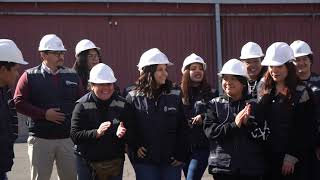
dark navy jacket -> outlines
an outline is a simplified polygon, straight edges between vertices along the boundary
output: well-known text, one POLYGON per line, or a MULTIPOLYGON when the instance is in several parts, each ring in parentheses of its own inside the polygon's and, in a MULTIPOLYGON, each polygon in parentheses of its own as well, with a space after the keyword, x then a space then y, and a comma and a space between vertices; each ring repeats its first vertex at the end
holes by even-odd
POLYGON ((51 139, 60 139, 69 137, 70 129, 70 124, 71 114, 74 108, 74 105, 77 99, 81 98, 82 87, 80 87, 80 79, 74 70, 68 68, 62 67, 57 75, 49 74, 40 65, 33 68, 26 70, 26 77, 25 82, 20 82, 21 77, 17 85, 21 85, 22 87, 17 87, 15 100, 17 108, 22 113, 27 114, 21 110, 24 109, 31 115, 31 120, 29 123, 29 134, 40 138, 51 139), (66 117, 62 124, 53 123, 45 119, 45 115, 37 117, 32 117, 31 107, 33 106, 44 111, 50 108, 60 108, 60 111, 64 113, 66 117), (25 94, 17 95, 17 91, 21 89, 29 91, 21 92, 25 94), (29 106, 23 103, 29 103, 29 106), (24 104, 23 107, 19 104, 24 104))
POLYGON ((77 151, 86 159, 92 161, 102 161, 109 160, 117 158, 124 158, 124 137, 120 139, 116 136, 116 132, 119 125, 120 121, 124 122, 124 125, 127 129, 127 122, 130 117, 129 113, 128 106, 125 99, 117 95, 116 96, 116 92, 111 96, 109 100, 103 101, 98 99, 93 92, 89 92, 80 99, 78 100, 72 115, 71 131, 70 135, 72 139, 77 146, 77 151), (97 134, 97 130, 102 122, 104 122, 109 120, 112 124, 103 136, 96 138, 97 134))
POLYGON ((0 88, 0 142, 1 146, 0 151, 0 173, 2 173, 10 171, 13 164, 14 153, 13 146, 18 134, 18 123, 16 110, 14 104, 12 100, 12 94, 11 89, 6 88, 8 87, 2 87, 4 88, 0 88))
POLYGON ((191 118, 195 117, 198 113, 204 113, 198 108, 197 110, 196 101, 198 105, 200 103, 204 105, 209 101, 218 96, 218 91, 209 89, 206 91, 201 90, 197 87, 191 87, 189 91, 189 103, 188 105, 184 104, 184 112, 188 123, 190 128, 188 138, 189 136, 189 140, 191 147, 191 151, 195 150, 196 149, 209 149, 209 142, 203 131, 203 125, 192 125, 191 122, 192 122, 191 118))
POLYGON ((188 149, 187 136, 187 124, 184 117, 182 101, 181 100, 180 91, 176 90, 172 90, 168 93, 162 92, 157 100, 153 98, 148 98, 141 92, 134 90, 127 95, 127 100, 131 105, 133 113, 132 125, 130 125, 129 144, 135 153, 137 149, 143 146, 147 149, 147 156, 143 159, 141 159, 136 156, 134 161, 140 163, 166 164, 170 163, 170 158, 173 157, 177 160, 186 162, 188 149))
POLYGON ((320 76, 318 74, 312 73, 311 72, 311 77, 310 75, 309 79, 301 81, 304 83, 310 88, 311 88, 312 92, 313 92, 314 96, 316 111, 317 129, 317 138, 316 142, 318 147, 320 147, 320 76))
POLYGON ((210 142, 210 154, 208 162, 209 166, 209 173, 219 173, 228 174, 239 173, 242 175, 262 175, 264 171, 264 156, 261 142, 253 138, 252 135, 253 130, 263 124, 261 119, 259 120, 258 116, 255 112, 256 104, 253 99, 241 99, 237 101, 230 101, 229 97, 222 96, 213 99, 208 103, 207 112, 205 115, 204 124, 204 131, 210 142), (240 129, 236 126, 235 119, 236 115, 243 109, 249 101, 252 106, 252 115, 245 126, 243 124, 240 129))
POLYGON ((302 83, 296 87, 296 91, 291 100, 290 100, 285 96, 281 94, 275 95, 275 88, 268 94, 262 97, 259 103, 262 104, 265 110, 264 116, 265 116, 270 128, 271 133, 268 142, 269 153, 279 153, 284 155, 287 154, 293 156, 299 160, 299 161, 303 161, 306 153, 314 150, 316 142, 316 125, 315 110, 313 96, 311 90, 304 85, 302 83))

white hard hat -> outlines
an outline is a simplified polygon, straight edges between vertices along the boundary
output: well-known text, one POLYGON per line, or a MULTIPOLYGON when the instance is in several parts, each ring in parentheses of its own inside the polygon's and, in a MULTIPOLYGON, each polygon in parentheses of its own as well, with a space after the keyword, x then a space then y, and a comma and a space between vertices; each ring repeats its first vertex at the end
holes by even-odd
POLYGON ((8 39, 0 39, 0 61, 5 62, 11 62, 19 64, 28 64, 28 62, 24 61, 21 51, 19 49, 13 41, 8 39))
POLYGON ((45 51, 49 50, 54 51, 66 51, 66 49, 65 49, 62 41, 59 37, 54 34, 47 34, 41 39, 38 50, 41 51, 45 51))
POLYGON ((193 63, 199 63, 203 65, 203 69, 206 70, 206 64, 202 58, 194 53, 192 53, 192 54, 185 58, 184 63, 183 61, 183 65, 181 69, 182 74, 183 72, 187 66, 193 63))
POLYGON ((163 53, 157 48, 152 48, 142 54, 140 58, 139 64, 137 66, 139 71, 142 71, 142 68, 146 66, 157 64, 162 64, 173 65, 173 63, 169 62, 169 61, 166 55, 163 53))
POLYGON ((240 59, 247 59, 263 57, 264 55, 261 48, 257 43, 253 42, 249 42, 247 43, 243 46, 241 50, 241 54, 240 59))
POLYGON ((75 51, 75 55, 76 57, 82 52, 86 50, 93 49, 101 50, 100 49, 100 48, 96 46, 93 42, 87 39, 82 39, 84 40, 79 41, 76 46, 75 51))
POLYGON ((117 81, 117 80, 114 75, 113 70, 107 65, 103 63, 99 63, 92 68, 90 72, 90 77, 88 81, 89 82, 97 84, 109 83, 113 83, 117 81))
POLYGON ((271 45, 268 48, 266 52, 266 55, 261 63, 261 65, 266 66, 280 66, 291 60, 294 60, 295 58, 293 54, 293 50, 291 48, 287 43, 281 42, 276 42, 271 45))
POLYGON ((221 76, 226 74, 233 75, 237 75, 242 76, 246 78, 248 78, 247 70, 244 64, 240 60, 236 59, 230 59, 223 65, 222 69, 218 75, 221 76))
POLYGON ((294 57, 298 57, 305 56, 310 54, 314 54, 313 53, 311 50, 310 46, 305 42, 300 40, 297 40, 293 42, 290 46, 292 48, 294 55, 294 57))

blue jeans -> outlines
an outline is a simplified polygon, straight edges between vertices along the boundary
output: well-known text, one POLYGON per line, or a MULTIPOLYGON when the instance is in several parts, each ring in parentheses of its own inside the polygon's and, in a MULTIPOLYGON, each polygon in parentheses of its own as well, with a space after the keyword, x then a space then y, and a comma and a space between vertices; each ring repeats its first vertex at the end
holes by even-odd
POLYGON ((7 172, 0 172, 0 180, 8 180, 6 173, 7 172))
POLYGON ((208 164, 209 150, 205 149, 207 150, 194 150, 191 155, 189 162, 187 162, 183 169, 186 180, 201 180, 202 177, 206 169, 208 164))
POLYGON ((149 164, 135 163, 135 166, 136 180, 181 180, 181 172, 182 166, 174 167, 170 165, 159 165, 149 164))
POLYGON ((86 160, 76 153, 75 152, 76 159, 77 175, 78 180, 93 180, 92 175, 92 171, 90 166, 87 162, 86 160))

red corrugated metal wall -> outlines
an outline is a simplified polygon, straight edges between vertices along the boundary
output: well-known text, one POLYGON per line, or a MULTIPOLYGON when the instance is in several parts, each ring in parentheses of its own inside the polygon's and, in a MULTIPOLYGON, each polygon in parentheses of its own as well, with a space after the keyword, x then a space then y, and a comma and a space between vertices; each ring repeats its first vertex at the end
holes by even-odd
POLYGON ((320 72, 319 66, 320 64, 319 60, 320 52, 318 48, 320 44, 318 40, 320 27, 320 15, 314 16, 309 15, 312 13, 320 13, 320 4, 301 5, 223 5, 221 8, 222 19, 221 17, 222 44, 223 58, 224 61, 228 59, 240 56, 241 47, 248 41, 254 41, 261 45, 264 52, 265 52, 268 46, 277 41, 282 41, 286 42, 290 45, 294 40, 300 39, 306 41, 310 45, 313 50, 315 57, 313 68, 314 71, 320 72), (241 16, 244 12, 247 15, 241 16))
MULTIPOLYGON (((40 61, 36 50, 41 37, 48 33, 54 33, 61 37, 68 51, 65 58, 67 66, 72 66, 74 59, 74 48, 77 42, 83 38, 87 38, 95 42, 97 46, 102 47, 103 62, 110 65, 115 72, 121 88, 136 80, 138 73, 136 65, 141 54, 150 48, 157 47, 167 54, 171 61, 175 63, 175 66, 169 68, 169 76, 172 81, 180 81, 181 75, 180 71, 182 64, 184 58, 193 52, 197 53, 205 59, 208 63, 208 73, 210 82, 215 86, 216 78, 216 68, 214 59, 215 51, 215 34, 214 23, 211 17, 207 16, 197 17, 188 16, 184 17, 180 16, 155 16, 151 17, 137 16, 115 16, 111 17, 97 16, 9 16, 0 16, 0 23, 6 25, 1 27, 0 32, 0 37, 14 39, 22 51, 25 57, 30 63, 29 67, 37 65, 40 61)), ((7 4, 2 6, 3 10, 13 12, 65 12, 69 9, 77 9, 77 12, 119 12, 123 13, 128 12, 165 12, 169 13, 208 12, 212 10, 207 6, 201 5, 184 5, 166 4, 159 6, 148 4, 135 5, 127 4, 88 4, 86 9, 82 3, 75 4, 71 3, 61 4, 32 4, 16 4, 15 5, 7 4)))
MULTIPOLYGON (((122 88, 136 79, 138 72, 136 66, 141 53, 150 48, 157 47, 164 51, 176 65, 169 68, 169 77, 174 81, 179 81, 181 75, 180 70, 183 59, 192 52, 199 54, 208 62, 208 76, 211 83, 215 86, 216 80, 216 48, 214 9, 212 4, 178 4, 136 3, 0 3, 0 21, 1 25, 0 32, 0 38, 9 38, 15 40, 30 63, 29 67, 40 63, 36 49, 41 37, 48 33, 55 33, 62 38, 68 51, 66 58, 66 66, 72 66, 74 59, 74 48, 77 42, 84 38, 90 39, 102 48, 103 61, 113 68, 120 82, 122 88), (24 13, 28 12, 57 13, 129 13, 128 16, 103 16, 99 15, 93 16, 77 16, 68 15, 64 16, 44 15, 40 16, 28 15, 4 15, 13 12, 24 13), (212 14, 201 16, 168 16, 167 13, 195 13, 212 14), (134 16, 133 13, 158 13, 158 16, 134 16)), ((315 54, 314 70, 319 72, 319 49, 320 43, 317 38, 320 27, 319 14, 320 4, 283 5, 221 5, 221 23, 222 55, 223 61, 239 57, 242 45, 249 41, 254 41, 261 45, 264 51, 274 41, 284 41, 290 43, 297 39, 302 39, 310 44, 315 54), (300 14, 294 16, 295 12, 300 14), (313 15, 309 13, 318 13, 313 15)))

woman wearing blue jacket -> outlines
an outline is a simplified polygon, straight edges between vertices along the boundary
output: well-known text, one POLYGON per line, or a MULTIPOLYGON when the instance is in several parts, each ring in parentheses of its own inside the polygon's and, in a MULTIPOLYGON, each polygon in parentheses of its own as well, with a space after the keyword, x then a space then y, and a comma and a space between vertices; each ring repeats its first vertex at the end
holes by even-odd
POLYGON ((202 120, 199 116, 195 116, 197 111, 195 107, 195 102, 199 101, 204 104, 218 95, 218 91, 212 90, 206 79, 205 72, 206 68, 206 64, 202 58, 193 53, 184 59, 182 70, 182 77, 181 84, 182 100, 184 108, 184 112, 189 126, 189 134, 188 136, 190 144, 189 150, 190 152, 189 158, 185 165, 183 169, 185 176, 187 180, 201 180, 203 174, 206 169, 208 164, 209 148, 209 142, 203 131, 202 124, 203 126, 202 120))
POLYGON ((137 180, 181 180, 182 163, 186 160, 187 152, 187 124, 184 117, 182 104, 181 100, 180 91, 172 89, 172 83, 167 78, 167 66, 171 64, 166 55, 162 53, 159 49, 154 48, 144 52, 140 59, 139 66, 143 70, 136 84, 136 88, 127 94, 127 100, 131 105, 134 114, 128 129, 129 143, 130 148, 134 151, 133 163, 137 180))
POLYGON ((225 63, 219 75, 221 76, 222 82, 222 87, 224 91, 225 95, 212 99, 207 105, 207 109, 204 118, 204 131, 209 140, 210 144, 209 169, 209 173, 213 175, 214 180, 234 180, 238 179, 255 180, 259 180, 262 176, 264 172, 264 156, 260 139, 263 140, 265 137, 263 126, 264 122, 259 120, 255 99, 253 99, 248 96, 247 80, 247 72, 242 62, 236 59, 232 59, 225 63))

